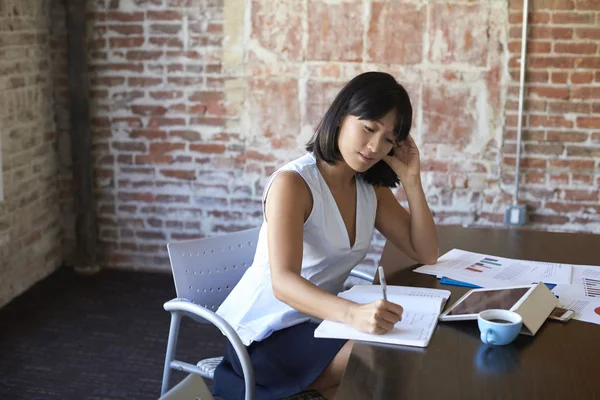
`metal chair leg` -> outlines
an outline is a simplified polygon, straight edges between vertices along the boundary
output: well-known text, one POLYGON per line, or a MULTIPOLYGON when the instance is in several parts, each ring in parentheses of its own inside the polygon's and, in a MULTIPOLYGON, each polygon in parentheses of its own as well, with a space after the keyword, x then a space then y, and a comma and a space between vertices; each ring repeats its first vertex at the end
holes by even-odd
POLYGON ((162 383, 161 392, 161 396, 165 394, 169 386, 169 382, 171 374, 171 368, 170 363, 174 360, 178 337, 181 319, 181 314, 178 312, 171 312, 171 320, 164 366, 163 376, 162 383))

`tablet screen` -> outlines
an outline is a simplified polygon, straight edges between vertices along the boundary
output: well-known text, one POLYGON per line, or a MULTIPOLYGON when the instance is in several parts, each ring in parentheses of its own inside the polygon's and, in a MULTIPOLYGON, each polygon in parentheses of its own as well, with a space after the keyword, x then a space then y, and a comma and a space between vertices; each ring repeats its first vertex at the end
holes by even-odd
POLYGON ((521 288, 501 289, 481 291, 474 291, 462 301, 455 306, 451 311, 447 313, 448 316, 470 314, 475 314, 488 309, 509 309, 530 290, 530 287, 521 288))

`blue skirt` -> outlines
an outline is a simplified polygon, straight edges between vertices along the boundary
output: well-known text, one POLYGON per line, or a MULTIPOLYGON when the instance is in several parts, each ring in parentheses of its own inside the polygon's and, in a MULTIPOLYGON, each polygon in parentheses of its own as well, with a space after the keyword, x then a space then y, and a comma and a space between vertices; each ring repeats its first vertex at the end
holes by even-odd
MULTIPOLYGON (((271 400, 286 397, 303 391, 320 376, 347 340, 315 338, 314 332, 318 324, 307 322, 275 332, 268 337, 261 341, 252 343, 247 349, 254 370, 256 400, 271 400)), ((216 368, 212 387, 214 395, 227 400, 233 400, 244 399, 244 380, 241 365, 232 346, 229 344, 222 362, 216 368)))

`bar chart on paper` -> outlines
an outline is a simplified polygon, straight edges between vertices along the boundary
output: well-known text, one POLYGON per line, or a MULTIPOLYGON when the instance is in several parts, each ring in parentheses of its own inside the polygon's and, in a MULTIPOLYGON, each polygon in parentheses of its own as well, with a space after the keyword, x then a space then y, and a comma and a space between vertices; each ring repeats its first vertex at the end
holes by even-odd
POLYGON ((482 273, 486 270, 490 270, 495 267, 499 267, 503 265, 499 261, 499 260, 487 257, 482 259, 465 268, 467 270, 474 272, 482 273))
POLYGON ((587 297, 591 297, 600 298, 600 280, 584 277, 583 276, 582 281, 585 294, 587 297))

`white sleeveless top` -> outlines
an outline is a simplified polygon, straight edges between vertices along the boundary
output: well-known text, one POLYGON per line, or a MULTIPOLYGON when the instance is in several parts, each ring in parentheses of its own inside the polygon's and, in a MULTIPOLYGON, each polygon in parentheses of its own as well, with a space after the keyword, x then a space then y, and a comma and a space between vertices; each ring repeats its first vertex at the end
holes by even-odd
MULTIPOLYGON (((311 152, 278 169, 269 179, 263 192, 263 212, 267 193, 276 175, 283 171, 295 171, 304 179, 311 191, 313 200, 312 211, 304 224, 303 235, 303 253, 301 273, 303 277, 322 289, 335 295, 343 289, 343 284, 354 267, 364 259, 370 247, 374 227, 377 201, 373 186, 360 180, 356 180, 357 199, 356 210, 356 237, 354 246, 350 247, 348 233, 336 203, 329 188, 317 167, 316 160, 311 152)), ((216 313, 227 320, 237 332, 245 345, 264 339, 274 332, 310 320, 318 320, 298 311, 277 299, 273 292, 269 263, 267 240, 267 221, 263 218, 253 263, 219 308, 216 313)))

